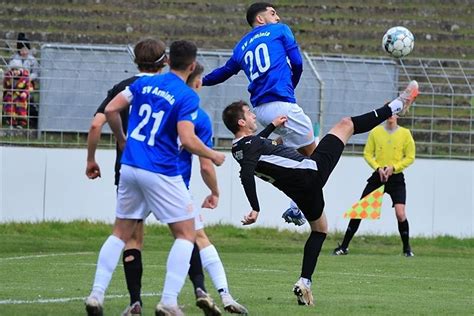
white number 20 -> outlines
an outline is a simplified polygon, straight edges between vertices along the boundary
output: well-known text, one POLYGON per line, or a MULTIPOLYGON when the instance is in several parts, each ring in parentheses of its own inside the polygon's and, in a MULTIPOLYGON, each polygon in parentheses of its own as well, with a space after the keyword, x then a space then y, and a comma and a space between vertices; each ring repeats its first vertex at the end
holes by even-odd
POLYGON ((155 142, 155 136, 158 130, 165 112, 164 111, 160 111, 154 114, 150 105, 148 104, 141 104, 139 111, 139 116, 143 118, 133 131, 131 132, 130 137, 142 142, 146 140, 146 135, 140 134, 141 130, 149 121, 151 116, 154 119, 153 126, 150 133, 147 144, 150 146, 154 146, 155 142))
POLYGON ((255 49, 255 51, 247 51, 244 57, 245 62, 249 67, 249 73, 251 81, 255 80, 261 74, 266 72, 270 67, 270 60, 268 48, 265 43, 260 43, 255 49), (254 73, 254 59, 257 67, 254 73), (263 58, 263 64, 262 61, 262 56, 263 58))

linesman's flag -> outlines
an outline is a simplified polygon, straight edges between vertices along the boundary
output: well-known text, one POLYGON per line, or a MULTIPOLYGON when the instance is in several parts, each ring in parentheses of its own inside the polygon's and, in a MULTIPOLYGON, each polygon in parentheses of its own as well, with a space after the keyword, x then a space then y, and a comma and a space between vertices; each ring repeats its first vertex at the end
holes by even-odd
POLYGON ((344 218, 355 219, 378 219, 380 218, 382 202, 383 198, 384 190, 384 185, 375 190, 370 193, 357 202, 350 208, 344 213, 344 218))

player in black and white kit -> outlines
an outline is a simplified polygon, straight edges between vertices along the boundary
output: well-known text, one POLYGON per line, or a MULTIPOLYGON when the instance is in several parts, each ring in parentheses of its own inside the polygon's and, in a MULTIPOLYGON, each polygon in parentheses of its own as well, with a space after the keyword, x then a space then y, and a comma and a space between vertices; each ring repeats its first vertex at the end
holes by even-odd
POLYGON ((243 187, 252 209, 242 220, 243 225, 248 225, 256 222, 260 209, 257 196, 254 175, 272 184, 293 200, 304 214, 312 230, 308 239, 305 244, 301 274, 293 289, 300 305, 313 305, 314 301, 311 289, 311 278, 316 266, 319 254, 327 233, 327 221, 324 212, 324 199, 322 190, 339 159, 348 140, 352 135, 367 132, 394 114, 407 111, 418 94, 418 84, 413 80, 398 98, 378 109, 362 115, 343 119, 333 127, 321 141, 310 157, 305 156, 292 149, 267 138, 274 130, 286 122, 286 116, 278 117, 262 131, 257 135, 253 135, 257 128, 256 117, 245 102, 241 101, 235 102, 225 108, 222 117, 225 125, 235 136, 232 148, 233 156, 241 166, 240 175, 243 187))

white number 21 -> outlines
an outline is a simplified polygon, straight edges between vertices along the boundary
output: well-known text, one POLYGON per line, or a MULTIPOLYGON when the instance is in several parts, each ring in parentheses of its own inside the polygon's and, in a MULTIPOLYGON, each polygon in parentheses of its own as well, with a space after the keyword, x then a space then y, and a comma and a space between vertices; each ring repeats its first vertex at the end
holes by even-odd
POLYGON ((244 57, 245 62, 249 67, 249 73, 251 81, 255 80, 261 74, 267 71, 270 67, 270 60, 268 48, 265 43, 260 43, 255 49, 255 51, 247 51, 244 57), (254 73, 254 58, 255 60, 256 68, 254 73), (263 61, 262 59, 263 56, 263 61))
POLYGON ((149 121, 151 116, 154 120, 153 125, 151 130, 147 144, 150 146, 154 146, 155 142, 155 136, 158 130, 165 112, 164 111, 160 111, 154 114, 150 105, 148 104, 141 104, 139 111, 139 116, 143 118, 133 131, 131 132, 130 137, 142 142, 146 140, 146 135, 140 134, 141 130, 149 121))

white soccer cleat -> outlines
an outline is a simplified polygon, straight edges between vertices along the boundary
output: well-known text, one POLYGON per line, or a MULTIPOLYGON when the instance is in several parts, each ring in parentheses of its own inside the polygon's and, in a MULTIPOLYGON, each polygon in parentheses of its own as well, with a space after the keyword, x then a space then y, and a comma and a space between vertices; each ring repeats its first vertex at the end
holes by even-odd
POLYGON ((314 305, 314 301, 312 293, 311 287, 306 285, 301 278, 294 284, 293 291, 296 296, 297 296, 297 300, 299 305, 314 305))
POLYGON ((412 104, 415 100, 419 93, 419 86, 417 81, 415 80, 411 80, 405 89, 399 96, 397 99, 403 102, 403 107, 400 113, 398 114, 403 115, 404 115, 409 112, 409 109, 412 104))
POLYGON ((165 305, 161 303, 159 303, 156 307, 155 312, 155 316, 184 316, 184 314, 181 309, 177 305, 173 306, 165 305))
POLYGON ((225 311, 231 313, 244 315, 248 315, 248 311, 247 308, 235 301, 230 294, 226 293, 221 296, 225 311))
POLYGON ((85 302, 86 310, 88 316, 103 316, 103 308, 102 304, 98 298, 94 296, 90 295, 86 300, 85 302))

